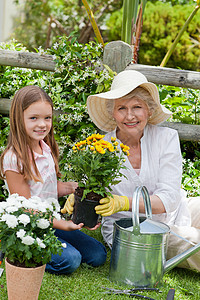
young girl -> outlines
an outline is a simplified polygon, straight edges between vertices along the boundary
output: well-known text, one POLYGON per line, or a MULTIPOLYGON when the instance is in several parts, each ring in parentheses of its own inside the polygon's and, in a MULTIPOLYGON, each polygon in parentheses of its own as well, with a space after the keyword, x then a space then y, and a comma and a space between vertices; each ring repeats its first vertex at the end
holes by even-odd
MULTIPOLYGON (((1 174, 5 181, 8 190, 10 194, 17 193, 22 196, 29 198, 36 195, 43 199, 51 197, 58 198, 73 193, 77 185, 75 182, 65 182, 57 181, 57 177, 60 176, 58 164, 59 153, 57 144, 54 138, 52 119, 53 113, 53 104, 51 99, 44 90, 36 86, 26 86, 17 91, 13 99, 10 111, 10 133, 7 147, 1 156, 0 161, 1 174)), ((64 245, 62 255, 52 255, 52 260, 46 265, 46 270, 52 273, 61 274, 67 274, 71 273, 78 268, 81 262, 85 262, 93 266, 98 266, 104 263, 106 259, 106 251, 104 246, 99 242, 80 231, 84 224, 75 225, 72 221, 58 220, 54 220, 53 225, 56 230, 55 234, 64 245)))

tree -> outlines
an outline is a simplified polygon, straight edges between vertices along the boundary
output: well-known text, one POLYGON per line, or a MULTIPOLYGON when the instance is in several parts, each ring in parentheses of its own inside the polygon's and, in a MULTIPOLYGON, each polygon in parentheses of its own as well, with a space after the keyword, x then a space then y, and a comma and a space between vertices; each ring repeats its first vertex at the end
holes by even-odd
MULTIPOLYGON (((34 1, 30 0, 26 0, 23 11, 22 12, 23 18, 16 19, 15 24, 15 30, 12 36, 17 40, 25 45, 28 49, 32 51, 40 46, 44 48, 50 47, 58 35, 64 35, 69 36, 72 31, 75 31, 79 42, 84 43, 88 42, 90 40, 94 39, 94 33, 85 8, 81 0, 40 0, 34 1)), ((102 31, 102 27, 105 23, 105 18, 114 11, 122 7, 122 0, 118 1, 118 0, 92 0, 88 1, 95 16, 95 20, 102 31)), ((15 1, 17 6, 19 1, 15 1)))

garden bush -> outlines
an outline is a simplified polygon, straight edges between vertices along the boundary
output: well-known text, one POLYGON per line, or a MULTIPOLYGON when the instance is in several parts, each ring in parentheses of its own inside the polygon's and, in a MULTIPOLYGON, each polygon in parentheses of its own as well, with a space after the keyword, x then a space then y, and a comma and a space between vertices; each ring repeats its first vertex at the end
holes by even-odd
MULTIPOLYGON (((172 6, 170 3, 164 3, 159 1, 155 3, 152 3, 148 1, 145 8, 143 20, 143 27, 141 37, 138 63, 142 64, 155 66, 160 64, 175 38, 189 16, 194 9, 194 5, 189 4, 172 6)), ((200 41, 199 37, 200 23, 199 11, 192 20, 187 29, 182 36, 173 53, 168 62, 167 67, 177 68, 200 71, 200 41)), ((121 39, 122 9, 113 13, 107 23, 109 38, 111 40, 121 39)))

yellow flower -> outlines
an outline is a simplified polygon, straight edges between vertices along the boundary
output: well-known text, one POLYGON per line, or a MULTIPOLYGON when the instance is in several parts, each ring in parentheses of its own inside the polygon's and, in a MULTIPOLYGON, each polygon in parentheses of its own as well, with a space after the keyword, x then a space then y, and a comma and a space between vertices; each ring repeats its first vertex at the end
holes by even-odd
POLYGON ((93 147, 95 146, 91 146, 90 149, 92 151, 94 151, 95 148, 93 147))
POLYGON ((130 147, 126 145, 125 146, 122 142, 120 145, 121 149, 125 151, 130 149, 130 147))
POLYGON ((116 139, 115 137, 111 137, 111 141, 113 142, 117 140, 116 139))
POLYGON ((113 143, 116 147, 118 144, 117 140, 116 142, 113 143))
POLYGON ((111 147, 108 147, 108 149, 110 152, 114 152, 115 150, 113 146, 109 146, 111 147))
POLYGON ((125 152, 128 157, 130 154, 128 150, 123 150, 124 154, 125 152))
POLYGON ((103 149, 100 145, 96 145, 96 151, 100 153, 101 153, 101 152, 103 149))
POLYGON ((104 138, 106 136, 104 135, 100 135, 98 132, 97 134, 93 134, 93 138, 98 139, 99 140, 104 138))

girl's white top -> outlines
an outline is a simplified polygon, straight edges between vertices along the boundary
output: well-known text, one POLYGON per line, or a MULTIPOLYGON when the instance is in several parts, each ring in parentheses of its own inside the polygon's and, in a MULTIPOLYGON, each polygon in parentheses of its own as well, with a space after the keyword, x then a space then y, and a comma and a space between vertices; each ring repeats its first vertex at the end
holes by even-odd
MULTIPOLYGON (((34 152, 34 156, 36 164, 42 178, 43 182, 36 182, 32 180, 27 181, 30 188, 31 196, 37 196, 44 200, 48 198, 53 198, 57 199, 58 198, 57 189, 57 178, 55 169, 55 165, 49 146, 43 141, 41 141, 41 146, 43 153, 42 155, 39 154, 34 152)), ((5 155, 4 157, 3 166, 4 172, 8 170, 13 171, 19 173, 19 171, 17 167, 17 160, 16 156, 13 152, 11 148, 5 155)), ((6 180, 5 181, 6 187, 9 192, 8 186, 6 180)))
MULTIPOLYGON (((190 215, 186 200, 186 192, 181 189, 182 167, 182 158, 178 134, 176 130, 152 125, 146 125, 143 136, 141 139, 141 168, 138 175, 127 158, 124 164, 127 168, 120 171, 128 178, 123 177, 120 183, 111 187, 112 189, 112 194, 120 195, 129 197, 133 196, 134 191, 137 186, 146 186, 150 195, 157 195, 163 203, 167 213, 159 214, 153 214, 153 220, 163 222, 169 225, 175 225, 190 226, 190 215)), ((123 218, 131 218, 131 212, 118 212, 109 217, 104 217, 102 221, 102 233, 105 241, 111 244, 112 242, 113 226, 114 221, 123 218)), ((116 137, 116 130, 115 130, 105 135, 105 140, 110 141, 111 137, 116 137)), ((121 142, 117 139, 120 144, 121 142)))

